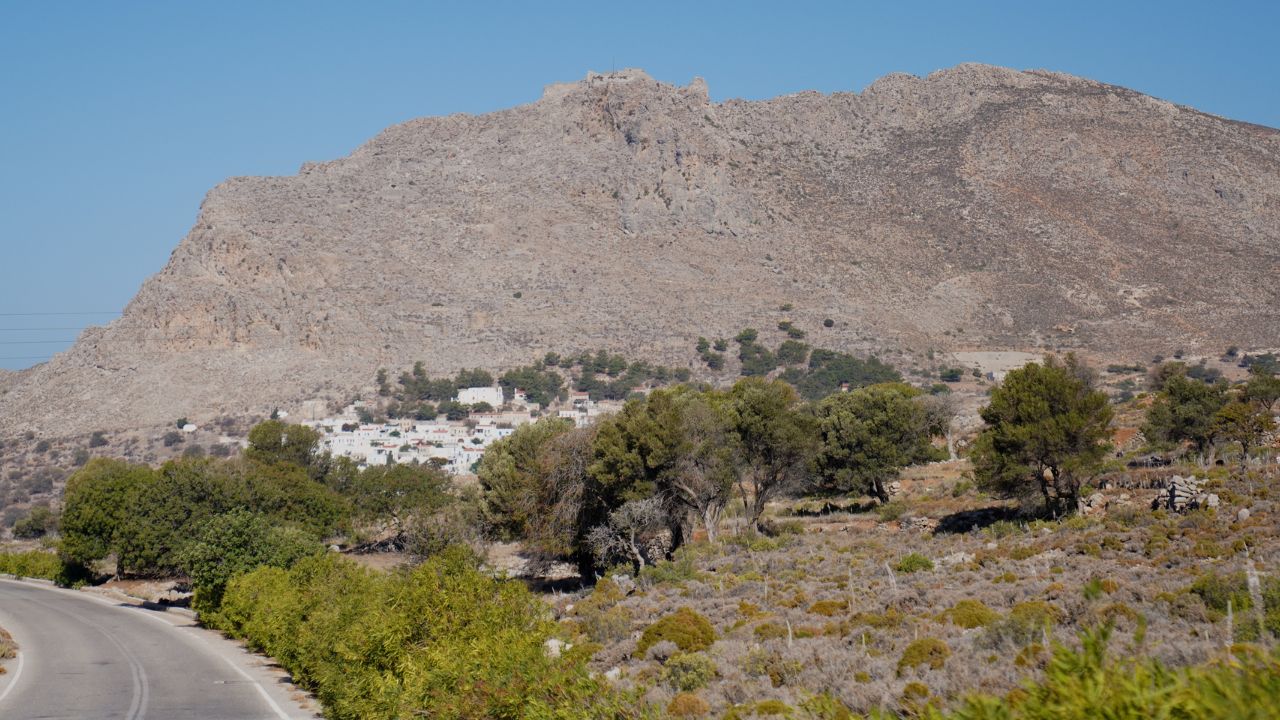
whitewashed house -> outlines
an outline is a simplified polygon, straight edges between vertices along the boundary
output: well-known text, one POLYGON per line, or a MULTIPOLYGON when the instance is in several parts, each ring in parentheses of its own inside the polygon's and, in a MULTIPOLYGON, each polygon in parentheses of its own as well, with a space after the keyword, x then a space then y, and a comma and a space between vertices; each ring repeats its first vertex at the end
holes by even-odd
POLYGON ((480 403, 486 403, 495 408, 502 406, 504 402, 503 389, 497 385, 490 387, 474 387, 460 389, 455 399, 458 402, 465 405, 474 405, 480 403))

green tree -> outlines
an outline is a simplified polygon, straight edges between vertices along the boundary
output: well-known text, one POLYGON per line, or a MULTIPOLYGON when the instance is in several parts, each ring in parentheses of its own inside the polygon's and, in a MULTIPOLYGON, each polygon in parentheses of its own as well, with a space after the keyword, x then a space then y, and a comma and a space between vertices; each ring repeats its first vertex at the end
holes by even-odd
POLYGON ((130 499, 144 486, 155 481, 155 473, 148 467, 111 459, 95 458, 68 478, 65 490, 61 523, 61 554, 71 563, 85 565, 103 558, 116 551, 117 539, 122 527, 130 521, 130 499))
POLYGON ((230 496, 236 504, 264 514, 279 521, 300 525, 321 536, 335 532, 350 513, 346 500, 321 480, 350 467, 349 460, 327 458, 322 467, 305 468, 288 462, 265 463, 246 458, 242 461, 210 466, 210 470, 226 474, 231 483, 230 496), (322 479, 312 479, 313 473, 322 479))
POLYGON ((527 537, 542 519, 545 508, 543 504, 547 468, 543 463, 542 453, 549 440, 572 429, 572 422, 557 418, 544 418, 537 422, 520 426, 509 436, 495 442, 487 448, 477 469, 477 476, 482 489, 485 515, 490 525, 504 537, 510 539, 527 537))
POLYGON ((892 367, 872 356, 864 360, 845 353, 815 348, 810 354, 808 371, 795 377, 795 384, 802 397, 811 401, 816 401, 840 390, 843 384, 855 388, 874 384, 898 382, 902 380, 901 375, 892 367))
POLYGON ((1228 388, 1225 382, 1207 384, 1188 377, 1174 366, 1161 374, 1161 390, 1148 412, 1143 431, 1149 441, 1160 446, 1172 447, 1183 442, 1191 442, 1200 454, 1212 454, 1217 428, 1214 419, 1216 414, 1228 401, 1228 388))
POLYGON ((485 370, 477 368, 478 369, 464 370, 460 371, 454 380, 454 386, 459 389, 473 387, 491 387, 494 383, 494 379, 491 373, 485 370))
POLYGON ((934 459, 936 454, 930 443, 932 432, 929 413, 919 400, 921 392, 907 385, 898 383, 886 383, 828 396, 815 409, 820 441, 814 461, 821 491, 867 494, 882 502, 888 502, 887 483, 896 478, 902 468, 914 463, 934 459))
POLYGON ((1056 517, 1076 510, 1080 485, 1100 469, 1110 448, 1105 441, 1109 436, 1112 411, 1106 395, 1092 387, 1090 372, 1071 353, 1064 362, 1050 356, 1041 364, 1032 364, 1009 372, 1002 384, 992 392, 990 403, 980 412, 987 427, 979 434, 972 454, 975 476, 981 487, 1005 496, 1026 499, 1039 493, 1047 510, 1056 517))
POLYGON ((320 435, 318 431, 302 425, 288 424, 278 420, 268 420, 255 425, 250 431, 248 437, 249 445, 245 452, 246 456, 254 460, 265 463, 286 462, 302 467, 310 466, 319 443, 320 435))
POLYGON ((618 507, 622 502, 657 495, 665 500, 670 513, 668 525, 671 532, 673 549, 684 542, 687 516, 691 514, 702 523, 710 540, 715 541, 718 522, 736 481, 738 450, 730 429, 730 408, 724 393, 716 391, 701 392, 683 386, 656 390, 645 397, 628 402, 623 411, 601 425, 591 472, 600 486, 610 486, 622 490, 608 509, 618 507))
POLYGON ((776 357, 779 362, 785 365, 802 365, 807 361, 809 353, 809 347, 807 344, 794 340, 789 339, 781 343, 776 352, 776 357))
POLYGON ((739 481, 739 490, 748 520, 753 526, 757 525, 767 503, 772 499, 801 491, 809 480, 809 463, 817 447, 817 424, 813 415, 802 410, 797 392, 788 384, 779 380, 769 381, 758 378, 744 378, 735 383, 730 392, 733 428, 744 457, 744 468, 739 481), (751 488, 751 502, 748 501, 748 483, 751 488))
POLYGON ((1240 400, 1234 400, 1223 406, 1215 415, 1213 419, 1215 436, 1223 440, 1240 444, 1241 448, 1241 473, 1245 472, 1250 450, 1260 445, 1268 434, 1274 431, 1276 426, 1271 411, 1257 403, 1240 400))
POLYGON ((556 371, 534 365, 528 365, 505 373, 497 380, 502 389, 503 396, 510 400, 515 397, 516 389, 522 389, 529 401, 545 407, 558 397, 564 387, 564 379, 556 371))
POLYGON ((739 352, 739 359, 741 363, 741 374, 745 376, 763 376, 777 368, 779 363, 778 358, 768 348, 754 342, 741 342, 739 352))
POLYGON ((31 539, 40 538, 57 530, 57 518, 49 507, 44 505, 39 505, 30 509, 28 513, 13 525, 12 531, 15 538, 24 539, 31 539))
POLYGON ((193 606, 206 622, 211 622, 209 616, 219 609, 227 583, 234 577, 264 566, 288 568, 301 558, 320 553, 324 550, 315 536, 300 528, 280 524, 259 513, 238 509, 209 519, 183 547, 177 557, 178 564, 191 580, 194 590, 193 606))
POLYGON ((452 497, 449 493, 451 479, 441 470, 429 465, 413 465, 400 464, 391 466, 374 466, 361 471, 356 477, 346 493, 358 518, 366 520, 383 520, 399 530, 411 517, 434 512, 451 503, 452 497))
POLYGON ((167 574, 178 569, 177 551, 190 538, 197 534, 201 526, 212 517, 243 505, 243 498, 238 495, 236 485, 222 465, 208 459, 184 460, 166 462, 152 477, 151 481, 135 486, 126 499, 127 516, 116 532, 117 575, 155 576, 167 574))
POLYGON ((1276 413, 1277 405, 1280 401, 1280 377, 1260 372, 1253 372, 1251 367, 1251 375, 1244 388, 1244 397, 1247 401, 1255 403, 1268 412, 1276 413))

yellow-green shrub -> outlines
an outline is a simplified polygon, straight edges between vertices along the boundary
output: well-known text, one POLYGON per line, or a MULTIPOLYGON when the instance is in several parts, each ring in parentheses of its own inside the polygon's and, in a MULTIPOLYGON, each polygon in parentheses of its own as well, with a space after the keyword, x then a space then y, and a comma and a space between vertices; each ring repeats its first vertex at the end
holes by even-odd
POLYGON ((822 600, 816 602, 810 606, 808 612, 829 617, 842 614, 848 610, 848 602, 844 600, 822 600))
POLYGON ((933 669, 938 669, 944 666, 946 661, 950 654, 950 649, 941 639, 926 637, 915 640, 906 647, 897 665, 897 669, 900 675, 905 669, 926 665, 933 669))
POLYGON ((702 717, 710 712, 710 707, 707 702, 695 694, 687 692, 683 692, 676 695, 667 706, 667 714, 676 717, 702 717))
POLYGON ((0 573, 13 575, 20 578, 28 577, 54 580, 58 578, 62 571, 62 563, 57 554, 39 550, 32 550, 21 552, 0 552, 0 573))
POLYGON ((929 558, 917 553, 910 553, 899 560, 894 566, 894 570, 903 573, 913 573, 919 571, 926 571, 931 570, 935 567, 933 563, 929 558))
POLYGON ((709 620, 689 607, 681 607, 671 614, 660 619, 645 629, 637 645, 637 655, 643 656, 653 644, 663 641, 670 641, 685 653, 708 649, 717 637, 709 620))
POLYGON ((932 720, 1051 720, 1097 718, 1113 720, 1145 720, 1153 718, 1264 718, 1273 716, 1274 708, 1280 706, 1280 655, 1241 651, 1231 663, 1213 663, 1202 667, 1174 671, 1151 659, 1115 660, 1105 653, 1109 629, 1083 633, 1081 650, 1057 646, 1040 682, 1027 684, 1003 697, 971 695, 949 713, 932 710, 924 716, 932 720))
POLYGON ((668 658, 663 668, 663 678, 666 683, 676 690, 687 692, 697 690, 704 687, 717 676, 717 667, 713 659, 701 652, 677 653, 668 658))
POLYGON ((942 613, 942 617, 957 626, 968 629, 987 626, 1000 617, 998 613, 980 601, 971 599, 967 599, 958 602, 951 608, 942 613))
POLYGON ((496 579, 479 572, 469 554, 448 550, 411 571, 380 574, 330 554, 305 558, 291 569, 263 568, 230 580, 217 621, 218 626, 277 659, 299 684, 314 691, 331 719, 374 719, 425 716, 463 719, 546 717, 583 718, 629 716, 635 706, 587 675, 584 658, 569 652, 558 658, 547 657, 542 644, 555 630, 544 605, 519 583, 496 579))

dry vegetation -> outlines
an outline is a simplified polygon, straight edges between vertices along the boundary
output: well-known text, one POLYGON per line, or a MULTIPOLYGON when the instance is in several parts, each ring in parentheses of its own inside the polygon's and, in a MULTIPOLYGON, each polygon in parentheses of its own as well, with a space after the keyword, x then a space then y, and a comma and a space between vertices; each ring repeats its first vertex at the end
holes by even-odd
POLYGON ((834 699, 860 713, 880 707, 908 713, 932 700, 944 704, 972 691, 1003 695, 1042 669, 1053 643, 1075 644, 1079 631, 1112 622, 1111 650, 1117 654, 1150 656, 1174 666, 1195 665, 1224 654, 1233 643, 1269 643, 1280 630, 1280 581, 1274 559, 1280 540, 1271 490, 1280 472, 1271 467, 1234 480, 1219 468, 1211 473, 1213 490, 1225 499, 1222 508, 1178 515, 1149 509, 1156 490, 1107 489, 1108 509, 1062 522, 1017 523, 1001 519, 1005 507, 974 492, 959 462, 920 468, 893 505, 874 510, 869 502, 841 507, 811 501, 772 507, 773 536, 731 535, 718 547, 697 543, 637 579, 603 580, 587 597, 563 596, 554 601, 567 640, 594 643, 593 667, 645 692, 651 703, 678 712, 732 716, 780 714, 834 699), (715 641, 682 643, 707 636, 694 625, 707 620, 715 641), (1262 581, 1251 599, 1245 578, 1255 571, 1262 581), (1249 508, 1248 518, 1236 521, 1240 508, 1249 508))
POLYGON ((0 626, 0 674, 4 674, 6 670, 2 663, 5 660, 15 658, 18 647, 9 632, 0 626))

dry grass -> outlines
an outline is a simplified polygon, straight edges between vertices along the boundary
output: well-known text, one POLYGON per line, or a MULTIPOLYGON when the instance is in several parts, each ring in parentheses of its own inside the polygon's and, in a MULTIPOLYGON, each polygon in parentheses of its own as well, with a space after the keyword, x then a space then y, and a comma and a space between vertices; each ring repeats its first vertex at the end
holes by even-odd
POLYGON ((698 693, 715 714, 771 698, 795 707, 824 692, 857 712, 883 706, 909 711, 924 691, 942 703, 970 691, 1005 693, 1039 670, 1051 642, 1073 643, 1079 630, 1110 621, 1117 627, 1112 644, 1117 652, 1150 655, 1177 666, 1210 659, 1230 638, 1227 626, 1189 587, 1206 572, 1238 573, 1251 561, 1263 578, 1274 577, 1280 540, 1270 491, 1278 477, 1215 478, 1216 491, 1233 501, 1216 511, 1172 516, 1149 510, 1149 491, 1107 490, 1112 505, 1104 515, 1056 523, 1003 521, 960 533, 919 531, 917 517, 942 522, 959 513, 989 520, 1001 514, 976 512, 1000 505, 964 486, 964 472, 954 464, 941 465, 939 475, 915 474, 900 500, 906 507, 899 520, 883 521, 875 511, 799 505, 775 508, 775 514, 802 524, 804 533, 770 538, 729 537, 717 547, 698 545, 685 549, 686 570, 664 572, 662 581, 641 580, 636 591, 582 603, 581 598, 562 597, 559 610, 577 627, 611 626, 611 633, 593 633, 602 646, 593 661, 599 670, 620 669, 620 683, 642 689, 654 702, 670 703, 673 694, 659 682, 662 660, 634 652, 640 632, 678 607, 689 607, 710 620, 718 639, 704 652, 716 665, 714 677, 698 693), (947 662, 901 663, 914 642, 928 638, 949 649, 947 662), (904 574, 891 568, 911 552, 932 560, 935 567, 904 574), (1238 507, 1250 507, 1251 517, 1243 523, 1234 522, 1238 507), (587 618, 564 609, 575 601, 582 609, 587 618), (956 607, 976 616, 956 622, 956 607))
MULTIPOLYGON (((15 658, 18 647, 9 632, 0 626, 0 660, 15 658)), ((4 667, 0 665, 0 674, 6 672, 4 667)))

